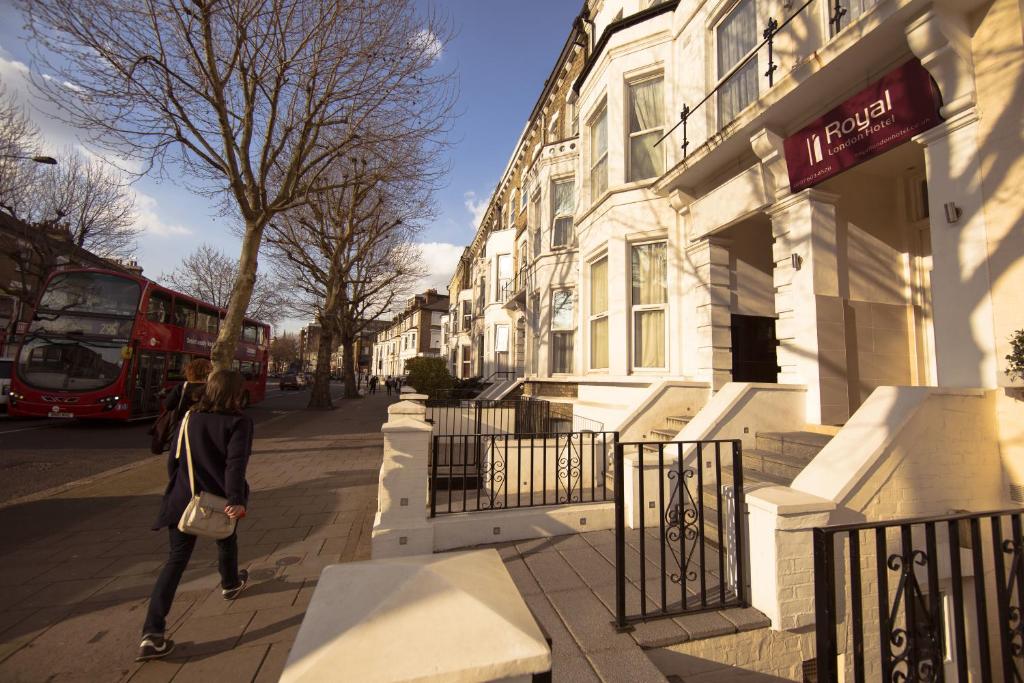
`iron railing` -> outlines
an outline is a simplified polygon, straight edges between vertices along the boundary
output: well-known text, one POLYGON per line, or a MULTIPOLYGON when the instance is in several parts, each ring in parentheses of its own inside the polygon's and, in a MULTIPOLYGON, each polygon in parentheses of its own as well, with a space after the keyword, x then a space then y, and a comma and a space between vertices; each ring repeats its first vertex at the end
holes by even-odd
POLYGON ((619 436, 614 431, 552 434, 454 434, 433 436, 429 485, 430 516, 441 514, 608 501, 612 495, 607 491, 609 459, 619 436))
POLYGON ((625 630, 631 622, 747 604, 742 446, 739 439, 683 442, 618 442, 614 456, 616 579, 616 626, 625 630), (625 455, 632 456, 632 518, 626 528, 625 455))
POLYGON ((838 655, 842 647, 846 680, 904 680, 941 681, 954 678, 959 681, 1024 681, 1024 534, 1021 521, 1022 509, 841 525, 814 529, 814 573, 818 677, 823 681, 840 680, 838 655), (838 625, 844 625, 842 640, 838 625))
MULTIPOLYGON (((688 123, 695 113, 718 93, 739 72, 752 60, 756 60, 762 48, 767 48, 767 65, 763 76, 767 81, 769 89, 773 87, 775 74, 778 68, 774 46, 775 37, 809 7, 820 2, 820 0, 806 0, 799 8, 780 23, 773 17, 769 17, 761 34, 764 39, 753 48, 719 80, 717 84, 693 107, 684 103, 680 112, 680 120, 670 128, 656 141, 655 145, 660 144, 682 125, 683 132, 682 151, 685 160, 690 142, 688 136, 688 123)), ((830 0, 828 8, 831 33, 830 39, 843 30, 843 17, 849 14, 849 0, 830 0)), ((720 129, 729 122, 720 120, 717 127, 720 129)), ((760 96, 760 92, 753 102, 760 96)))
POLYGON ((539 433, 548 431, 551 409, 547 400, 524 397, 522 398, 497 400, 479 399, 438 398, 426 401, 426 420, 432 424, 434 434, 442 435, 539 433))
POLYGON ((574 414, 570 417, 552 417, 551 424, 552 431, 559 432, 599 432, 604 431, 604 423, 596 420, 574 414))
POLYGON ((532 264, 528 264, 521 267, 512 279, 505 281, 501 289, 500 300, 503 304, 511 300, 520 293, 524 292, 531 287, 533 272, 532 264))

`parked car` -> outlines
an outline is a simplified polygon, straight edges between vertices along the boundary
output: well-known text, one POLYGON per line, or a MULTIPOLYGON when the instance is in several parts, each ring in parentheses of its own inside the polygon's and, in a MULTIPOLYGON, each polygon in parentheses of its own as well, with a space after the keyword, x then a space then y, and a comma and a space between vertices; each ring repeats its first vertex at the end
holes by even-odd
POLYGON ((12 359, 5 358, 0 360, 0 409, 6 411, 9 399, 13 361, 12 359))
POLYGON ((304 382, 300 382, 299 376, 294 373, 286 373, 281 376, 279 382, 279 390, 291 389, 298 390, 304 385, 304 382))

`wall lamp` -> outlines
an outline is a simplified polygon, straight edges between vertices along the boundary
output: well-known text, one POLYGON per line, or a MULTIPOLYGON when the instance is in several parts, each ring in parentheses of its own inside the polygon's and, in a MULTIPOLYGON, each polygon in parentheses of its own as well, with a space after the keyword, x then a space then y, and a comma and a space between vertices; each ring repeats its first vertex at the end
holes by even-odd
POLYGON ((802 267, 803 259, 798 253, 792 253, 791 256, 791 265, 793 270, 799 271, 802 267))
POLYGON ((962 215, 962 210, 953 202, 948 202, 944 204, 946 219, 949 224, 953 224, 957 223, 962 215))

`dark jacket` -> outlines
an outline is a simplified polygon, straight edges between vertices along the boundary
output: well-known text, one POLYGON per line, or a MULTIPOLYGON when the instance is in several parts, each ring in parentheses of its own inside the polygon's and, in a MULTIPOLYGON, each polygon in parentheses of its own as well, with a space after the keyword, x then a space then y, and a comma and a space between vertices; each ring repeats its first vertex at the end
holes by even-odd
MULTIPOLYGON (((253 430, 253 419, 241 414, 221 414, 193 412, 188 425, 188 436, 191 449, 196 492, 204 491, 227 498, 229 505, 247 505, 249 487, 245 477, 247 465, 252 450, 253 430)), ((176 458, 178 435, 176 430, 171 446, 167 463, 169 480, 154 529, 177 525, 180 518, 192 496, 184 443, 180 460, 176 458)))

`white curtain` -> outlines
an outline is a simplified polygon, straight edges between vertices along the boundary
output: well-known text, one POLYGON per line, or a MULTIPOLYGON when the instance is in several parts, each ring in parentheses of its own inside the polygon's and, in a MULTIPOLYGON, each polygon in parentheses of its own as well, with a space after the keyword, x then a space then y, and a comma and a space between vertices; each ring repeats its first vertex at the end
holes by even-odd
POLYGON ((591 189, 590 196, 592 201, 597 198, 607 190, 608 184, 607 159, 607 109, 604 109, 591 125, 590 133, 591 139, 590 151, 591 155, 591 189))
POLYGON ((661 310, 635 311, 634 329, 635 341, 634 355, 637 366, 642 367, 658 368, 665 367, 665 312, 661 310))
POLYGON ((663 80, 659 78, 630 85, 630 133, 629 182, 641 180, 659 175, 662 170, 662 147, 654 145, 661 136, 664 119, 664 111, 662 91, 663 80), (641 134, 640 131, 650 131, 641 134))
POLYGON ((644 305, 665 303, 667 299, 666 280, 667 274, 667 254, 666 243, 660 242, 649 244, 634 246, 632 250, 632 305, 644 305))
MULTIPOLYGON (((718 72, 720 78, 730 71, 758 43, 758 32, 754 0, 741 0, 734 11, 717 28, 718 72)), ((718 91, 719 124, 723 125, 733 119, 744 108, 756 99, 758 90, 758 77, 757 58, 755 57, 735 73, 718 91)))
POLYGON ((591 264, 590 293, 590 315, 595 315, 607 312, 608 308, 608 265, 607 258, 604 258, 591 264))
POLYGON ((609 343, 608 334, 609 322, 607 316, 591 321, 591 367, 596 369, 607 368, 609 365, 609 343))
POLYGON ((630 85, 631 100, 630 119, 630 132, 633 133, 661 127, 664 121, 664 112, 662 92, 663 79, 657 78, 644 81, 630 85))

